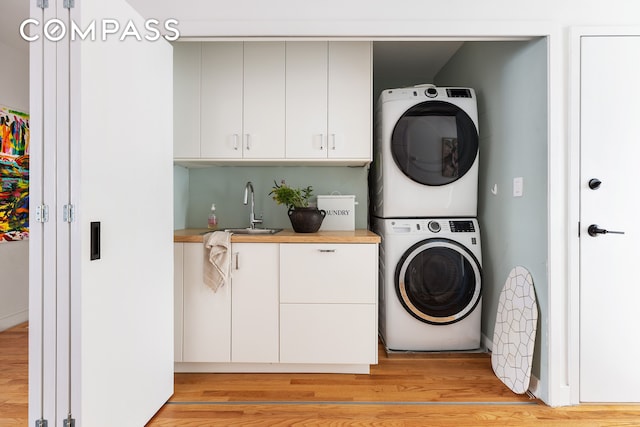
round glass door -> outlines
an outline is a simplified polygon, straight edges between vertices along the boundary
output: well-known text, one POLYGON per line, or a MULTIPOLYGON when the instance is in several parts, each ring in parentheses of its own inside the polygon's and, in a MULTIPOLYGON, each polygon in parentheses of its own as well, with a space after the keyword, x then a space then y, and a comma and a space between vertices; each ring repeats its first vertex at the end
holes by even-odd
POLYGON ((396 268, 396 292, 401 303, 412 316, 426 323, 437 324, 450 324, 463 319, 477 306, 481 295, 481 271, 477 259, 467 248, 449 239, 430 239, 417 243, 405 252, 396 268))
POLYGON ((478 133, 472 119, 460 108, 450 103, 439 101, 427 101, 416 105, 405 112, 398 121, 392 134, 391 145, 392 154, 395 162, 405 175, 414 181, 425 185, 434 186, 446 185, 457 180, 466 174, 473 164, 477 156, 478 150, 478 133))

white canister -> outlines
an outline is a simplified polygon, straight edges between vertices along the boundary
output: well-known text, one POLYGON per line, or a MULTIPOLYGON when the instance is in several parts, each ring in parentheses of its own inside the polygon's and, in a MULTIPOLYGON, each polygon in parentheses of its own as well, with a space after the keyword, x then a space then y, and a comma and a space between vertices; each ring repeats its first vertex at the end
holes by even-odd
POLYGON ((317 207, 327 212, 320 228, 321 231, 338 230, 355 230, 355 195, 317 195, 317 207))

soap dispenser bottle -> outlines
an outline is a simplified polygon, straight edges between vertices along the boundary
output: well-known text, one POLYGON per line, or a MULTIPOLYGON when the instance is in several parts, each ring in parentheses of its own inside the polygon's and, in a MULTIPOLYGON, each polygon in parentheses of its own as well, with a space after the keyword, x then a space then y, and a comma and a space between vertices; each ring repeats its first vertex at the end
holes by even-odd
POLYGON ((208 229, 212 230, 216 230, 218 226, 218 219, 216 215, 216 209, 215 204, 211 204, 211 210, 208 217, 208 229))

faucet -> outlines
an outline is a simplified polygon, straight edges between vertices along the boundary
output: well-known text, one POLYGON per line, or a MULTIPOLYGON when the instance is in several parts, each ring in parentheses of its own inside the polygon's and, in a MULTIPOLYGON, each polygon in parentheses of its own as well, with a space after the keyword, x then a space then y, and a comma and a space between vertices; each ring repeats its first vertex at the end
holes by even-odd
POLYGON ((250 228, 255 230, 256 224, 260 224, 263 222, 262 218, 258 219, 255 216, 255 206, 254 189, 251 181, 246 183, 244 194, 244 199, 243 201, 244 205, 247 205, 249 201, 249 191, 250 193, 250 203, 251 201, 250 210, 250 228))

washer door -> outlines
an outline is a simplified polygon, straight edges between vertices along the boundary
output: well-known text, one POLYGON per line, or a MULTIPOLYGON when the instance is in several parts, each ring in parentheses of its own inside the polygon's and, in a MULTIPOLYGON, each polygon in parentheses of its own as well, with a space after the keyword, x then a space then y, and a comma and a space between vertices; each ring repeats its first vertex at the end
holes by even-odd
POLYGON ((431 186, 439 186, 451 183, 465 175, 472 166, 478 154, 478 135, 477 128, 468 114, 455 105, 441 101, 426 101, 412 107, 403 114, 397 122, 391 137, 391 149, 395 163, 406 176, 418 183, 431 186))
POLYGON ((414 245, 403 254, 396 268, 395 281, 397 296, 406 310, 417 319, 426 323, 444 325, 454 323, 461 320, 471 313, 480 300, 482 283, 480 264, 472 253, 465 247, 451 239, 427 239, 414 245))

